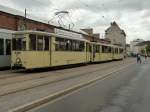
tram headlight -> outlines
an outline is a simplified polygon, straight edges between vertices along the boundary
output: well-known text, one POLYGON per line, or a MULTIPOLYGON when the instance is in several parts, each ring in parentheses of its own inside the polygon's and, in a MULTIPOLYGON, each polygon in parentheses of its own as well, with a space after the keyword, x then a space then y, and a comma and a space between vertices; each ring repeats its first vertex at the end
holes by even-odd
POLYGON ((17 64, 20 64, 21 63, 21 59, 19 58, 17 58, 16 61, 17 64))

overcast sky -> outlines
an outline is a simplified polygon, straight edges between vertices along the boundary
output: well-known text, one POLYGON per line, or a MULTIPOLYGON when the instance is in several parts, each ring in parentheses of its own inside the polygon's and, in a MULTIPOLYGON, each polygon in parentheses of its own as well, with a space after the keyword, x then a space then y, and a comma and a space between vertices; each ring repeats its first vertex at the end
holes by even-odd
POLYGON ((141 38, 146 40, 150 40, 150 1, 148 0, 1 0, 0 4, 3 5, 19 10, 23 11, 26 7, 27 9, 27 13, 30 14, 40 17, 47 20, 51 20, 51 23, 56 23, 54 22, 58 21, 58 16, 54 17, 55 12, 64 10, 69 12, 69 16, 67 15, 59 15, 63 17, 62 19, 65 25, 69 24, 73 22, 75 25, 74 29, 75 28, 86 28, 90 27, 94 28, 94 32, 97 33, 101 33, 101 35, 104 35, 104 31, 110 26, 110 22, 115 21, 116 21, 121 28, 124 29, 127 34, 127 42, 137 38, 141 38))

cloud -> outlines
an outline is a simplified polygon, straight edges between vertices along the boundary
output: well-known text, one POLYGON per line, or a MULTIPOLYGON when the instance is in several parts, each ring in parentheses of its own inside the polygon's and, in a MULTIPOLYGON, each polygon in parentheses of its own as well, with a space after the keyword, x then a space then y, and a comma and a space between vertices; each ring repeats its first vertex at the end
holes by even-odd
MULTIPOLYGON (((69 11, 69 15, 75 25, 75 27, 79 28, 92 27, 94 28, 94 32, 98 32, 104 35, 105 29, 106 29, 110 26, 110 22, 115 21, 117 22, 122 29, 124 29, 127 34, 127 42, 131 41, 132 39, 139 38, 148 39, 150 35, 149 31, 150 27, 150 9, 149 4, 150 6, 150 1, 146 0, 94 0, 56 0, 58 1, 50 0, 3 0, 0 4, 6 5, 13 8, 18 9, 23 11, 25 7, 27 10, 28 14, 32 14, 46 19, 48 20, 54 17, 54 13, 57 11, 65 10, 69 11)), ((65 24, 69 24, 69 18, 64 16, 64 20, 65 24)), ((58 19, 57 17, 54 19, 56 23, 58 19)))
POLYGON ((31 8, 35 9, 39 8, 39 9, 43 10, 43 8, 47 8, 48 7, 53 3, 49 0, 11 0, 13 4, 17 6, 17 7, 24 8, 28 8, 33 9, 31 8))

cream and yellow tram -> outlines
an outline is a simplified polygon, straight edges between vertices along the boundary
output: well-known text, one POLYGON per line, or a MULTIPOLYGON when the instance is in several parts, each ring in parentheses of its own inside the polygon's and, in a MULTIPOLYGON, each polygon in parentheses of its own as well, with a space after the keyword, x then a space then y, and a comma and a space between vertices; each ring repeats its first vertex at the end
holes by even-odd
POLYGON ((90 60, 90 57, 88 57, 88 53, 90 56, 90 54, 86 49, 90 44, 83 38, 78 39, 65 36, 57 35, 52 33, 48 33, 39 31, 18 31, 14 33, 13 32, 12 47, 11 66, 14 67, 19 67, 27 69, 40 68, 45 67, 49 67, 65 65, 71 64, 86 63, 90 60))
POLYGON ((91 42, 91 48, 92 46, 91 50, 92 48, 91 62, 101 62, 105 61, 118 60, 123 59, 123 48, 109 44, 99 43, 91 42))
POLYGON ((119 60, 124 58, 124 51, 122 47, 119 47, 114 45, 112 49, 112 57, 113 55, 112 59, 115 60, 119 60))
POLYGON ((123 49, 120 47, 112 45, 99 43, 94 42, 90 42, 86 40, 83 38, 77 38, 59 35, 51 33, 49 33, 38 31, 18 31, 14 33, 13 34, 12 43, 12 47, 11 66, 14 68, 23 68, 27 69, 40 68, 51 67, 67 65, 83 63, 96 62, 108 61, 113 60, 123 59, 123 49))
POLYGON ((92 58, 92 62, 99 62, 104 61, 108 61, 112 60, 112 55, 111 48, 112 46, 108 44, 98 43, 92 43, 92 54, 93 52, 92 58))

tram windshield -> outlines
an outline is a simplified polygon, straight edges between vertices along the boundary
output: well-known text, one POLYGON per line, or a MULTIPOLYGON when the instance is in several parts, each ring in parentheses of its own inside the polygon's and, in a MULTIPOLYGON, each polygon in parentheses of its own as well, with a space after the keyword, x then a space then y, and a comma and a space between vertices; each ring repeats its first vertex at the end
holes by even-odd
POLYGON ((13 50, 24 51, 26 50, 26 38, 22 35, 15 35, 13 39, 12 40, 12 48, 13 50))

